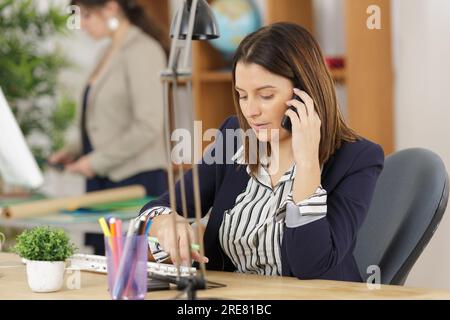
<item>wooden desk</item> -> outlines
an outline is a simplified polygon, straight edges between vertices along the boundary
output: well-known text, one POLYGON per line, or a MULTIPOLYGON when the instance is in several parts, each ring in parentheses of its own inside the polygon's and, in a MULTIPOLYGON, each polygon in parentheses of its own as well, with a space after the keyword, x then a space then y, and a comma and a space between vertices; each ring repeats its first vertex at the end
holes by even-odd
MULTIPOLYGON (((378 290, 369 290, 365 284, 334 281, 312 280, 302 281, 294 278, 270 277, 223 272, 215 272, 209 271, 206 279, 228 285, 226 287, 200 291, 197 295, 201 298, 239 299, 255 300, 276 299, 286 300, 291 299, 450 299, 450 291, 412 288, 397 286, 383 286, 378 290)), ((16 255, 0 253, 0 299, 40 299, 44 300, 73 299, 110 299, 107 289, 107 279, 106 275, 97 274, 85 272, 81 272, 81 290, 70 290, 65 285, 61 291, 53 293, 33 293, 27 286, 25 267, 16 255)), ((179 292, 175 290, 169 290, 148 293, 146 299, 153 300, 174 298, 179 292)))

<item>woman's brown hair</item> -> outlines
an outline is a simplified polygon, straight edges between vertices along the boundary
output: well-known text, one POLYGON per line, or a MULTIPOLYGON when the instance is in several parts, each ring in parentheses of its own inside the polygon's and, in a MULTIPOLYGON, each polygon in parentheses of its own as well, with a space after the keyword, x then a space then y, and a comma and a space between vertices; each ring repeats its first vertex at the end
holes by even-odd
MULTIPOLYGON (((306 92, 314 100, 314 107, 321 121, 321 138, 319 148, 319 162, 322 166, 344 141, 352 142, 361 138, 354 131, 347 126, 338 106, 334 83, 326 65, 319 45, 310 33, 304 27, 291 23, 281 22, 264 27, 249 35, 241 42, 235 54, 233 62, 232 83, 234 104, 241 128, 245 131, 250 129, 239 105, 239 96, 235 89, 236 78, 236 67, 238 63, 248 64, 253 63, 261 66, 270 72, 291 80, 294 86, 306 92)), ((244 143, 245 155, 245 160, 249 162, 249 143, 247 139, 244 143)), ((258 163, 249 165, 252 173, 256 171, 260 157, 256 157, 258 163)))
POLYGON ((168 57, 170 46, 170 41, 167 32, 151 19, 145 12, 141 5, 137 4, 137 0, 72 0, 71 3, 73 5, 82 5, 88 8, 98 8, 103 6, 107 3, 111 1, 117 2, 124 13, 127 19, 133 24, 138 27, 144 32, 159 42, 168 57))

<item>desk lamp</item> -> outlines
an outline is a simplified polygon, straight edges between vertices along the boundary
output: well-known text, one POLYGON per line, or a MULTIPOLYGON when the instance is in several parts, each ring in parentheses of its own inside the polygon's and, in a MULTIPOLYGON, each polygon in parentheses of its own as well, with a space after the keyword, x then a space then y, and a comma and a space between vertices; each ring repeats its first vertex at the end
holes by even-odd
MULTIPOLYGON (((171 209, 176 212, 176 194, 171 155, 171 125, 169 109, 170 88, 172 84, 173 109, 175 113, 177 102, 178 81, 186 84, 189 99, 186 99, 186 108, 194 113, 192 94, 192 61, 191 57, 192 45, 192 40, 205 40, 218 38, 219 34, 216 20, 206 0, 185 0, 180 8, 173 18, 170 31, 172 40, 167 69, 161 73, 161 80, 163 84, 164 96, 164 124, 165 144, 168 162, 168 179, 170 202, 171 209)), ((200 269, 199 276, 180 277, 180 253, 178 249, 176 255, 177 279, 178 289, 187 291, 188 299, 196 299, 196 289, 205 289, 205 266, 203 262, 199 264, 200 269)), ((195 211, 195 220, 197 224, 195 239, 200 245, 200 254, 204 257, 204 249, 201 236, 201 207, 197 161, 192 151, 194 159, 184 160, 182 162, 189 161, 192 165, 192 171, 195 211)), ((183 215, 187 219, 187 210, 183 166, 181 162, 178 167, 183 215)), ((175 243, 177 239, 176 228, 176 215, 173 213, 173 231, 175 243)), ((191 147, 195 145, 195 141, 191 137, 191 147)), ((191 133, 194 133, 192 122, 191 133)))

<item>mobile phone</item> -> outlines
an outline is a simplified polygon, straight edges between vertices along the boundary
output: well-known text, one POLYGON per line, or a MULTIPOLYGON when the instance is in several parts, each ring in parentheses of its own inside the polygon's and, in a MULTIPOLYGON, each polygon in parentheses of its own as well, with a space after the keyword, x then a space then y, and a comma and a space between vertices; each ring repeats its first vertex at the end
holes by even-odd
MULTIPOLYGON (((291 133, 292 133, 292 126, 291 119, 286 115, 284 115, 282 120, 281 122, 281 126, 285 129, 291 133)), ((292 110, 298 115, 297 109, 295 107, 291 106, 290 105, 288 109, 290 109, 292 110)), ((303 101, 296 95, 294 95, 293 99, 297 99, 299 101, 303 103, 303 101)))

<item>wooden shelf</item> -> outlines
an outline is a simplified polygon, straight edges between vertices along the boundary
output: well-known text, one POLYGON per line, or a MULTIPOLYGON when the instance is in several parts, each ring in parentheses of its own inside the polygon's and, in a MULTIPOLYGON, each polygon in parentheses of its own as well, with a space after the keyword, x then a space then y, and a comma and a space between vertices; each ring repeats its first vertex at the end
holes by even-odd
MULTIPOLYGON (((347 93, 347 120, 351 128, 363 136, 381 145, 387 155, 393 151, 394 143, 393 127, 392 70, 391 43, 390 0, 344 0, 346 46, 344 68, 330 69, 331 74, 336 84, 345 84, 347 93), (379 6, 384 14, 382 30, 373 31, 365 27, 367 17, 366 8, 372 4, 379 6)), ((193 43, 193 90, 196 118, 203 120, 203 130, 219 127, 227 116, 235 113, 231 84, 231 72, 220 71, 228 65, 220 53, 207 42, 202 41, 193 43)), ((266 15, 264 20, 265 24, 269 24, 281 21, 290 21, 303 26, 314 35, 314 23, 313 0, 266 0, 266 15)))
POLYGON ((232 75, 231 71, 204 71, 200 73, 199 77, 200 81, 205 82, 231 82, 232 80, 232 75))
MULTIPOLYGON (((191 169, 192 167, 192 165, 188 164, 182 164, 183 171, 185 172, 191 169)), ((172 164, 173 170, 176 172, 174 173, 178 172, 179 168, 179 165, 175 164, 172 164)))
MULTIPOLYGON (((231 82, 232 78, 232 74, 231 71, 202 71, 199 76, 199 80, 202 82, 211 82, 215 83, 226 82, 226 83, 231 82)), ((341 68, 337 69, 331 69, 330 71, 336 83, 344 83, 345 81, 345 70, 344 68, 341 68)))
POLYGON ((345 78, 346 80, 345 74, 346 76, 346 72, 345 68, 340 68, 338 69, 330 69, 330 71, 335 82, 338 83, 342 84, 345 83, 345 78))

